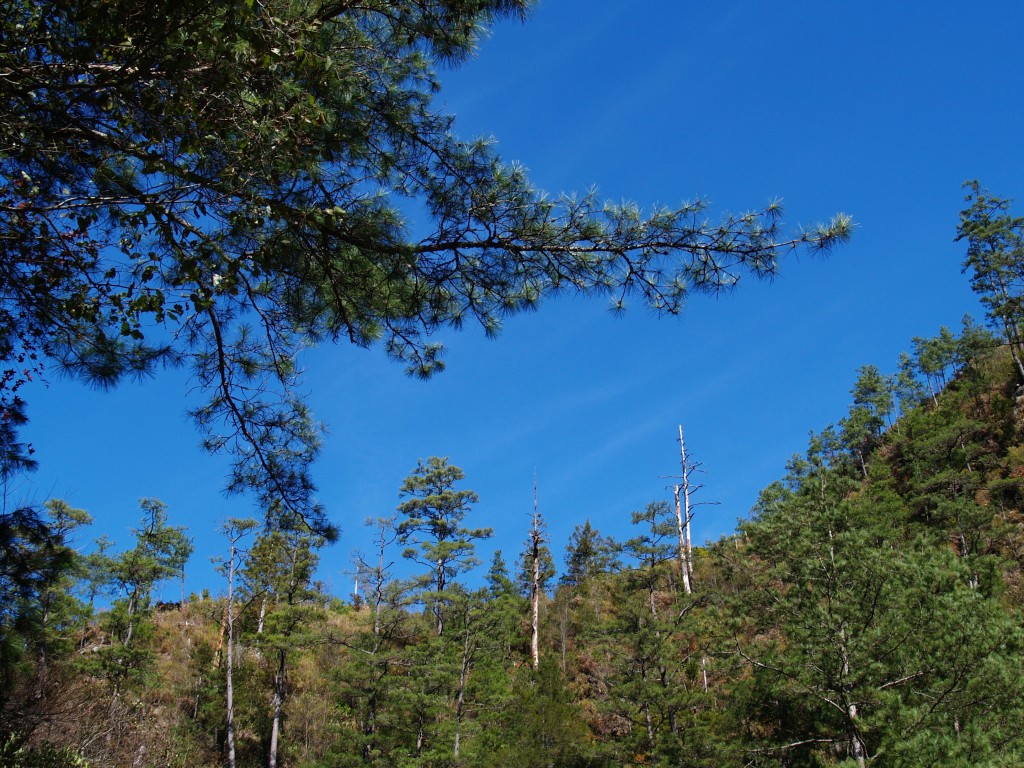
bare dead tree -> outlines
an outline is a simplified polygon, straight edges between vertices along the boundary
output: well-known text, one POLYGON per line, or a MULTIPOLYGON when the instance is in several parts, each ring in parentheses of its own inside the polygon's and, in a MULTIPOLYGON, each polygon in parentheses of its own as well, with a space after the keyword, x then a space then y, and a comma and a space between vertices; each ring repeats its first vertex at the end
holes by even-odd
POLYGON ((536 473, 534 477, 534 492, 532 522, 529 537, 531 568, 531 659, 534 670, 539 668, 539 610, 541 587, 541 555, 544 542, 543 522, 539 512, 536 473))
POLYGON ((693 497, 704 485, 694 483, 693 475, 698 472, 703 472, 703 464, 692 462, 687 453, 683 429, 679 424, 678 431, 678 439, 680 447, 681 474, 662 476, 679 480, 673 486, 674 506, 678 543, 678 559, 682 581, 686 594, 692 594, 694 577, 691 524, 696 506, 719 503, 717 502, 694 502, 693 497))
POLYGON ((236 615, 234 608, 234 578, 239 565, 239 558, 244 556, 244 551, 239 547, 239 543, 244 536, 256 527, 256 521, 251 519, 242 520, 231 518, 223 525, 222 530, 230 543, 228 560, 222 566, 227 578, 227 594, 222 627, 222 635, 226 625, 225 673, 226 689, 226 739, 228 768, 235 768, 236 763, 233 670, 234 636, 234 626, 236 615))

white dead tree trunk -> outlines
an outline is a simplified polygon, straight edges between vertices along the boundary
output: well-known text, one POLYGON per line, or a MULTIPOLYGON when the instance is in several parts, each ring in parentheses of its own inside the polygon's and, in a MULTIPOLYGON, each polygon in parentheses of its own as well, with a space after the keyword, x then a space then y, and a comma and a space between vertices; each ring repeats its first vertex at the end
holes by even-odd
POLYGON ((687 454, 683 430, 681 424, 678 428, 678 437, 680 448, 681 474, 668 476, 679 481, 673 487, 678 545, 678 557, 684 589, 687 594, 692 594, 694 578, 691 524, 696 506, 715 502, 706 502, 696 503, 692 501, 694 494, 703 487, 694 483, 692 477, 695 472, 701 471, 701 464, 692 462, 687 454))
POLYGON ((234 612, 233 607, 233 582, 234 578, 237 538, 230 534, 230 555, 228 563, 228 581, 226 613, 227 617, 227 641, 225 659, 226 673, 226 737, 228 754, 227 759, 228 768, 235 768, 236 763, 235 746, 235 726, 233 693, 234 612))
POLYGON ((223 530, 229 541, 229 558, 222 568, 227 577, 227 594, 224 614, 226 629, 225 664, 226 704, 226 739, 228 768, 236 768, 236 731, 234 707, 233 668, 235 637, 234 629, 236 616, 234 608, 234 578, 240 564, 238 559, 245 555, 239 546, 240 540, 258 524, 252 519, 241 520, 232 518, 223 526, 223 530))
MULTIPOLYGON (((367 595, 366 600, 372 602, 371 609, 372 613, 374 642, 368 653, 372 665, 376 665, 378 654, 384 641, 382 636, 383 627, 382 623, 388 572, 394 562, 385 563, 387 548, 397 540, 395 525, 395 515, 387 518, 380 517, 375 520, 367 520, 367 524, 374 523, 378 528, 376 565, 370 565, 362 555, 357 553, 354 561, 357 577, 357 585, 361 573, 365 578, 367 595)), ((362 728, 364 737, 363 756, 365 761, 369 762, 376 746, 378 703, 378 687, 374 685, 366 698, 362 728)))
POLYGON ((693 580, 693 564, 692 551, 691 528, 692 515, 690 474, 697 468, 688 462, 682 426, 678 425, 681 459, 684 523, 683 527, 685 532, 686 566, 691 584, 693 580))
MULTIPOLYGON (((701 464, 690 461, 686 449, 683 428, 679 424, 678 437, 680 449, 681 475, 673 476, 680 481, 673 486, 680 572, 684 590, 687 595, 692 594, 694 583, 693 555, 691 525, 696 504, 692 501, 692 497, 703 486, 693 484, 691 475, 700 470, 701 464)), ((707 666, 708 662, 706 655, 702 655, 701 662, 703 689, 707 691, 709 687, 707 666)))
POLYGON ((693 592, 690 577, 691 570, 688 563, 688 552, 686 541, 687 515, 685 515, 681 505, 680 484, 673 485, 675 515, 676 519, 678 540, 678 555, 681 577, 685 593, 689 595, 693 592))
POLYGON ((285 695, 286 650, 278 649, 278 664, 274 679, 274 688, 272 702, 272 712, 273 710, 270 742, 268 752, 268 768, 278 768, 278 753, 283 707, 285 695))
POLYGON ((539 609, 541 586, 541 552, 543 544, 543 527, 538 505, 536 475, 534 481, 534 504, 530 536, 531 580, 531 655, 532 665, 535 670, 539 668, 539 609))
POLYGON ((679 425, 679 436, 681 463, 681 474, 677 477, 681 482, 673 484, 674 506, 678 544, 678 559, 682 583, 686 594, 692 594, 693 587, 692 548, 692 540, 690 532, 690 526, 692 515, 690 496, 692 491, 689 477, 694 468, 688 463, 682 426, 679 425))

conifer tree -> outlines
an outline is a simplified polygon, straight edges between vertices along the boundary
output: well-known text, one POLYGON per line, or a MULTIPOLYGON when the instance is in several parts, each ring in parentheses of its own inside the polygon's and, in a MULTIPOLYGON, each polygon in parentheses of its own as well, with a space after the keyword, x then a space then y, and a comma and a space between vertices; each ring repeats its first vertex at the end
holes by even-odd
POLYGON ((604 768, 609 764, 597 755, 597 746, 586 728, 581 707, 574 700, 569 684, 553 657, 544 656, 537 671, 529 666, 519 670, 514 679, 510 703, 501 713, 494 727, 481 735, 480 765, 486 768, 503 768, 512 764, 526 768, 547 768, 552 765, 576 768, 604 768))
MULTIPOLYGON (((513 579, 500 549, 495 551, 486 579, 487 589, 487 611, 488 629, 493 647, 494 659, 504 665, 512 665, 524 657, 523 626, 523 618, 529 610, 524 596, 522 579, 513 579)), ((521 576, 525 576, 526 571, 522 571, 521 576)))
POLYGON ((960 335, 956 340, 956 365, 959 370, 971 369, 988 353, 997 347, 997 341, 990 331, 975 322, 973 317, 966 313, 962 319, 962 327, 960 335))
POLYGON ((4 722, 10 697, 40 698, 48 683, 48 669, 51 657, 71 650, 67 634, 81 614, 81 608, 72 595, 72 587, 81 563, 71 538, 75 530, 91 521, 86 512, 72 508, 63 501, 48 501, 42 512, 32 507, 22 507, 0 515, 0 732, 9 732, 22 724, 4 722), (18 685, 24 678, 35 679, 32 692, 22 690, 18 685))
POLYGON ((136 540, 134 547, 111 561, 111 576, 122 592, 125 616, 121 639, 124 646, 130 646, 138 615, 149 608, 153 588, 161 581, 180 575, 193 549, 191 542, 185 534, 185 527, 169 526, 166 504, 156 499, 142 499, 139 504, 144 513, 140 528, 132 530, 136 540))
POLYGON ((1009 215, 1010 200, 991 196, 976 180, 964 184, 969 191, 965 201, 970 205, 961 212, 956 240, 967 240, 967 253, 962 270, 970 273, 972 287, 986 307, 989 321, 1002 331, 1024 384, 1024 342, 1020 326, 1024 318, 1024 218, 1009 215))
POLYGON ((648 503, 643 511, 634 511, 631 515, 631 523, 635 526, 643 526, 640 533, 624 542, 622 551, 639 565, 638 571, 649 594, 652 615, 657 616, 654 594, 659 579, 658 566, 677 556, 675 539, 677 532, 672 512, 667 502, 657 501, 648 503))
POLYGON ((858 377, 851 392, 853 403, 847 417, 840 422, 843 441, 851 452, 856 456, 865 477, 867 476, 867 456, 880 439, 893 408, 893 395, 888 381, 874 365, 865 365, 858 370, 858 377))
POLYGON ((256 638, 270 666, 272 696, 270 731, 267 735, 269 768, 276 768, 279 759, 284 709, 288 692, 289 661, 297 651, 314 641, 322 613, 318 609, 320 597, 312 581, 319 558, 316 550, 324 542, 305 527, 286 530, 269 530, 258 537, 252 547, 242 575, 251 595, 264 594, 269 598, 270 608, 267 613, 264 631, 256 638))
POLYGON ((349 652, 337 673, 337 685, 332 698, 338 705, 341 721, 348 726, 340 729, 335 750, 344 761, 338 765, 350 764, 389 766, 399 763, 398 754, 409 744, 403 736, 406 713, 400 704, 404 698, 401 689, 404 682, 394 679, 412 669, 404 652, 410 644, 414 645, 419 641, 414 619, 408 612, 409 585, 391 574, 390 548, 397 540, 397 515, 366 519, 366 525, 375 529, 375 548, 371 555, 355 554, 355 567, 363 595, 356 602, 358 620, 353 628, 334 640, 349 652))
POLYGON ((620 565, 618 558, 618 544, 610 537, 604 537, 588 520, 575 527, 566 546, 565 556, 566 570, 560 579, 560 583, 567 586, 578 586, 598 574, 617 569, 620 565))
POLYGON ((493 534, 491 528, 468 528, 463 525, 464 518, 478 499, 475 491, 456 489, 455 485, 465 477, 460 468, 449 464, 447 458, 431 457, 425 462, 420 459, 416 468, 401 486, 400 496, 407 499, 396 508, 405 517, 397 528, 400 543, 408 545, 402 556, 428 566, 430 574, 421 578, 419 585, 436 620, 437 635, 443 635, 445 591, 449 584, 460 574, 476 566, 479 562, 474 554, 476 540, 488 538, 493 534))
POLYGON ((916 366, 909 353, 901 352, 898 359, 898 369, 892 387, 899 409, 900 417, 905 415, 925 401, 927 394, 916 374, 916 366))

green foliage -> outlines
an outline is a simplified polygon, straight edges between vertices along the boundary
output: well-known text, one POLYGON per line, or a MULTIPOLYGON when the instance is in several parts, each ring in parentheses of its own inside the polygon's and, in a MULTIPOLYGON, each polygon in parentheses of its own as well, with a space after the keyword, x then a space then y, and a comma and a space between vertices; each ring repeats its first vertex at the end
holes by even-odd
POLYGON ((90 596, 94 596, 101 583, 109 583, 120 596, 102 617, 102 627, 117 641, 100 647, 83 662, 84 667, 96 675, 109 681, 116 692, 127 680, 141 677, 150 670, 154 655, 147 642, 154 631, 152 621, 152 595, 156 585, 171 578, 183 575, 183 569, 192 551, 192 545, 183 527, 169 526, 166 505, 156 499, 141 499, 140 504, 144 514, 139 528, 132 530, 136 545, 117 556, 105 555, 105 546, 84 561, 82 574, 89 583, 90 596))
POLYGON ((10 737, 0 745, 0 767, 5 768, 88 768, 89 764, 74 750, 70 748, 47 743, 39 746, 27 747, 17 744, 15 737, 10 737))
POLYGON ((0 685, 0 710, 12 692, 19 677, 32 671, 35 662, 35 674, 45 676, 48 657, 66 654, 70 647, 70 636, 81 624, 85 608, 73 597, 72 588, 81 566, 81 558, 73 547, 71 538, 76 529, 92 521, 84 511, 72 508, 63 501, 46 502, 44 514, 28 506, 0 515, 0 685))
MULTIPOLYGON (((519 560, 516 577, 516 583, 520 593, 526 596, 531 595, 533 576, 533 543, 529 537, 524 543, 519 560)), ((543 537, 537 548, 538 566, 538 589, 544 594, 556 573, 555 562, 548 546, 543 543, 543 537)))
POLYGON ((443 367, 440 345, 429 339, 436 331, 475 322, 492 335, 508 314, 533 309, 546 296, 564 290, 608 296, 619 306, 633 294, 663 313, 678 313, 690 293, 731 290, 742 275, 774 276, 781 256, 797 247, 827 249, 850 235, 850 218, 785 235, 778 205, 712 222, 703 200, 644 214, 633 204, 609 204, 592 195, 551 198, 533 187, 520 167, 504 163, 487 141, 462 142, 453 135, 453 120, 432 102, 439 85, 434 70, 466 60, 494 21, 526 14, 528 0, 433 0, 429 2, 173 2, 37 3, 7 0, 0 29, 5 74, 0 89, 5 106, 0 125, 0 356, 8 371, 0 380, 0 410, 14 412, 17 387, 50 362, 102 387, 151 373, 158 364, 189 363, 209 400, 194 412, 208 449, 233 455, 232 490, 253 489, 264 509, 303 517, 323 534, 327 529, 308 470, 318 451, 318 429, 299 395, 295 353, 309 343, 344 340, 362 346, 380 343, 414 375, 427 376, 443 367), (400 213, 412 198, 423 214, 415 232, 400 213))
POLYGON ((645 569, 650 570, 661 563, 678 556, 678 541, 673 539, 677 536, 676 521, 668 504, 665 500, 648 503, 643 511, 636 511, 631 514, 631 521, 634 526, 644 526, 646 530, 634 537, 627 540, 623 545, 623 551, 645 569))
POLYGON ((972 287, 986 307, 989 321, 1002 331, 1024 383, 1024 366, 1021 359, 1024 348, 1021 336, 1021 324, 1024 319, 1024 218, 1009 215, 1010 200, 991 196, 976 180, 964 184, 970 190, 965 201, 970 205, 961 212, 957 239, 967 242, 967 252, 962 271, 970 273, 972 287))
POLYGON ((458 575, 478 565, 480 561, 474 556, 476 540, 489 538, 493 533, 491 528, 467 528, 463 526, 464 518, 478 498, 474 491, 456 490, 455 484, 465 478, 462 470, 448 463, 447 458, 431 457, 425 462, 419 460, 417 467, 401 486, 400 496, 407 499, 396 508, 405 518, 396 528, 399 543, 415 545, 404 550, 402 556, 430 567, 430 575, 420 579, 417 585, 427 599, 436 618, 438 635, 443 633, 445 591, 458 575))
MULTIPOLYGON (((489 625, 488 634, 492 641, 497 643, 496 653, 507 662, 527 657, 527 633, 523 625, 524 620, 529 610, 528 601, 530 590, 525 584, 526 574, 522 572, 516 582, 511 579, 500 550, 496 550, 487 577, 487 620, 489 625)), ((542 576, 546 575, 548 571, 546 567, 542 571, 542 576)))
POLYGON ((581 719, 581 712, 574 702, 569 688, 555 661, 545 656, 537 671, 523 667, 514 678, 511 698, 492 728, 482 734, 479 766, 497 767, 514 764, 530 768, 596 768, 612 764, 597 755, 581 719))
POLYGON ((879 440, 893 411, 894 400, 889 381, 879 371, 875 366, 870 365, 861 367, 858 371, 858 378, 851 392, 853 403, 849 415, 840 422, 843 443, 858 457, 865 475, 867 470, 864 457, 879 440))
POLYGON ((975 401, 970 389, 961 394, 945 392, 938 408, 922 408, 905 414, 892 449, 876 459, 866 488, 857 488, 847 464, 833 460, 828 439, 814 438, 806 457, 791 461, 791 475, 762 494, 755 519, 743 527, 749 547, 734 562, 745 571, 746 588, 737 594, 736 654, 750 669, 736 703, 744 707, 750 751, 766 764, 819 765, 833 753, 879 765, 945 765, 943 754, 973 755, 950 764, 1011 764, 1021 746, 994 722, 990 739, 972 725, 988 719, 995 700, 999 711, 1016 712, 1024 704, 1013 681, 1020 673, 1018 623, 999 602, 999 565, 986 553, 993 511, 977 499, 993 462, 984 441, 991 439, 990 425, 972 420, 962 409, 975 401))
POLYGON ((909 353, 901 352, 898 361, 898 371, 892 383, 895 397, 898 403, 901 416, 910 412, 915 408, 923 403, 927 395, 923 386, 916 376, 915 364, 909 353))
POLYGON ((132 530, 136 540, 135 546, 118 557, 111 558, 109 565, 111 578, 121 591, 126 617, 122 640, 125 645, 130 645, 135 615, 148 610, 153 589, 158 583, 181 574, 193 548, 182 527, 168 526, 168 515, 165 504, 155 499, 142 499, 139 504, 144 513, 140 528, 132 530))
POLYGON ((257 538, 250 550, 241 575, 243 590, 252 604, 259 606, 258 623, 248 640, 259 650, 261 659, 259 688, 269 692, 269 706, 263 703, 258 713, 250 712, 263 743, 271 745, 268 750, 275 761, 279 751, 286 756, 291 745, 281 736, 283 722, 293 688, 290 683, 298 659, 322 641, 327 601, 313 581, 319 557, 316 551, 325 541, 304 527, 300 528, 264 530, 257 538))
MULTIPOLYGON (((567 548, 568 575, 540 615, 541 668, 533 670, 528 647, 529 607, 499 552, 492 561, 485 588, 471 593, 457 578, 473 556, 474 530, 464 526, 476 494, 457 488, 463 474, 441 458, 422 462, 406 482, 398 518, 382 521, 374 562, 358 559, 365 600, 339 611, 313 584, 320 538, 303 526, 265 529, 248 552, 243 570, 234 679, 238 765, 262 764, 276 722, 279 763, 302 766, 619 766, 828 766, 1017 765, 1022 755, 1024 640, 1019 619, 1020 494, 1016 482, 1023 468, 1008 359, 978 333, 969 344, 949 334, 953 349, 975 348, 941 371, 947 385, 926 398, 923 369, 906 355, 900 417, 885 415, 894 382, 870 367, 860 370, 852 397, 872 420, 861 462, 851 451, 850 432, 828 429, 812 436, 806 452, 789 460, 786 476, 766 489, 740 534, 699 551, 700 591, 686 595, 679 583, 673 510, 661 501, 632 514, 635 532, 620 546, 587 524, 578 525, 567 548), (403 535, 413 557, 431 568, 411 600, 411 584, 391 579, 387 549, 403 535), (415 607, 442 594, 444 632, 437 634, 437 613, 415 607), (439 558, 448 569, 440 592, 434 569, 439 558)), ((166 763, 218 765, 225 746, 224 674, 217 648, 224 603, 207 599, 190 607, 189 621, 159 622, 160 615, 129 614, 128 598, 117 601, 102 623, 122 633, 135 621, 131 644, 113 643, 64 672, 68 681, 107 662, 104 711, 129 720, 122 746, 84 754, 94 765, 127 754, 143 723, 173 740, 166 763), (161 702, 146 701, 146 692, 160 690, 161 702)), ((154 561, 168 557, 167 521, 150 505, 152 524, 136 532, 154 561)), ((82 514, 56 502, 50 505, 54 529, 69 537, 82 514)), ((108 715, 80 714, 88 722, 69 744, 83 744, 108 715)))
POLYGON ((5 483, 17 475, 26 472, 34 471, 37 467, 37 461, 32 457, 33 449, 16 438, 18 429, 26 424, 28 419, 25 413, 25 403, 20 397, 14 396, 6 403, 0 402, 3 407, 2 414, 4 418, 0 419, 0 481, 5 483))
POLYGON ((588 521, 577 525, 570 536, 565 555, 566 571, 560 579, 562 585, 571 586, 578 585, 597 574, 610 571, 619 567, 618 546, 612 538, 603 536, 588 521))

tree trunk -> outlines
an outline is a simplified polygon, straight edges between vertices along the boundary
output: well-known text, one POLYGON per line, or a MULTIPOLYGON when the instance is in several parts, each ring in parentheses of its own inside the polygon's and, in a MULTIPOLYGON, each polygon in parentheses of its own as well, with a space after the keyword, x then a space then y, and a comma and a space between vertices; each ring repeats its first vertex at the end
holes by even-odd
POLYGON ((457 761, 460 755, 461 728, 464 716, 464 703, 465 691, 470 665, 470 619, 467 612, 465 623, 465 631, 456 705, 455 730, 454 740, 453 757, 457 761))
POLYGON ((568 608, 567 604, 563 604, 561 612, 559 616, 560 661, 560 669, 564 674, 567 668, 566 663, 567 650, 568 618, 568 608))
MULTIPOLYGON (((366 701, 363 729, 364 740, 363 749, 364 762, 371 763, 376 746, 378 699, 378 691, 381 683, 377 673, 379 662, 378 657, 383 641, 382 636, 382 612, 385 599, 384 588, 386 581, 386 571, 385 556, 387 546, 394 541, 393 519, 378 518, 377 523, 379 530, 377 565, 373 568, 363 563, 365 570, 373 573, 373 594, 372 603, 374 643, 370 655, 370 664, 372 685, 366 701)), ((383 675, 386 675, 387 663, 385 659, 383 675)))
POLYGON ((673 487, 674 493, 676 523, 678 539, 678 557, 681 577, 683 583, 684 591, 687 595, 692 594, 692 589, 690 580, 685 533, 685 525, 683 513, 681 505, 680 494, 681 487, 678 484, 673 487))
MULTIPOLYGON (((1017 369, 1019 377, 1019 383, 1024 384, 1024 361, 1022 363, 1021 352, 1024 348, 1024 344, 1018 331, 1016 322, 1009 319, 1003 316, 1002 321, 1007 339, 1009 343, 1011 355, 1017 369)), ((1002 275, 998 275, 998 281, 1004 304, 1009 303, 1011 299, 1010 291, 1007 287, 1002 275)))
POLYGON ((381 613, 384 600, 385 568, 384 560, 387 541, 386 541, 384 524, 382 521, 381 526, 381 535, 380 539, 378 563, 375 574, 374 585, 373 612, 373 630, 375 637, 379 637, 381 632, 381 613))
POLYGON ((363 733, 365 740, 363 747, 363 757, 365 762, 370 762, 376 745, 375 738, 377 728, 376 724, 377 706, 376 683, 374 688, 367 700, 366 712, 364 722, 363 733))
POLYGON ((127 611, 128 621, 127 629, 123 645, 127 647, 130 645, 133 635, 134 624, 137 607, 138 597, 133 594, 129 599, 127 611))
POLYGON ((228 619, 228 607, 225 603, 225 608, 223 613, 218 632, 218 639, 214 654, 213 667, 215 670, 219 668, 222 654, 225 644, 225 638, 228 619))
POLYGON ((541 587, 541 574, 540 570, 541 550, 543 539, 541 523, 537 502, 537 490, 535 477, 534 486, 534 510, 530 538, 531 574, 531 657, 532 665, 535 670, 539 668, 539 607, 541 587))
POLYGON ((260 609, 258 618, 257 631, 257 635, 261 635, 264 629, 266 612, 268 599, 268 595, 264 593, 261 599, 260 609))
POLYGON ((860 736, 856 725, 858 718, 858 712, 855 704, 849 703, 847 706, 847 715, 851 726, 850 741, 850 747, 851 753, 857 764, 858 768, 864 768, 866 764, 866 760, 864 746, 860 736))
POLYGON ((235 744, 235 725, 233 699, 233 642, 234 638, 233 589, 236 549, 232 539, 228 567, 228 583, 226 608, 227 618, 227 640, 225 656, 226 678, 226 722, 227 762, 228 768, 235 768, 236 763, 235 744))
MULTIPOLYGON (((859 733, 858 719, 859 715, 856 703, 849 698, 850 692, 846 689, 846 682, 851 678, 851 668, 845 627, 840 626, 838 634, 842 677, 844 688, 843 696, 847 718, 847 736, 850 753, 856 761, 858 768, 864 768, 866 761, 865 749, 859 733)), ((835 561, 834 538, 833 531, 828 529, 830 565, 834 574, 837 570, 835 561)))
POLYGON ((933 382, 933 377, 927 373, 925 374, 934 407, 938 407, 937 394, 936 388, 933 382))
POLYGON ((444 568, 445 564, 445 560, 437 560, 436 594, 434 598, 434 610, 437 621, 437 636, 442 637, 444 628, 444 621, 442 605, 442 594, 445 587, 444 568))
POLYGON ((694 575, 693 568, 691 533, 692 508, 690 499, 691 489, 688 477, 693 469, 687 459, 683 431, 680 424, 679 429, 679 437, 681 453, 684 522, 686 557, 686 566, 689 579, 692 585, 694 575))
POLYGON ((531 591, 531 655, 532 665, 535 670, 539 668, 539 603, 540 589, 539 582, 540 578, 539 557, 535 547, 533 559, 532 584, 531 591))
POLYGON ((643 706, 645 717, 648 738, 649 748, 653 756, 655 749, 655 735, 649 702, 645 702, 643 706))
POLYGON ((284 650, 279 650, 279 666, 274 678, 273 709, 273 715, 268 760, 268 768, 277 768, 277 756, 284 697, 285 669, 286 655, 284 650))

